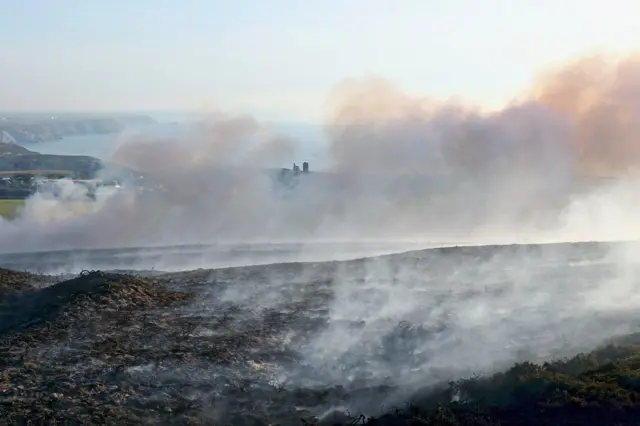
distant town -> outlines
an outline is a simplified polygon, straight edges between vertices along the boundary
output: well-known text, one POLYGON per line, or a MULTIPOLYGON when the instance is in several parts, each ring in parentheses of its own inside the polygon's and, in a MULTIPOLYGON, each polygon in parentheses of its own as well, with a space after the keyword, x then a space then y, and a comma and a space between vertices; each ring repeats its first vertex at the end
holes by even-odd
MULTIPOLYGON (((46 192, 54 194, 57 190, 56 182, 62 179, 67 179, 77 184, 85 186, 89 197, 93 197, 97 189, 101 187, 110 187, 114 189, 120 189, 124 184, 118 180, 106 180, 94 178, 92 173, 81 173, 69 170, 23 170, 14 172, 0 171, 0 199, 25 199, 37 192, 46 192)), ((144 192, 166 191, 161 179, 159 180, 152 174, 141 172, 135 172, 131 170, 125 173, 126 180, 132 184, 137 191, 144 192)), ((297 183, 297 175, 310 173, 308 162, 304 162, 301 167, 294 162, 292 168, 283 168, 277 173, 266 172, 277 182, 284 187, 294 187, 297 183)))

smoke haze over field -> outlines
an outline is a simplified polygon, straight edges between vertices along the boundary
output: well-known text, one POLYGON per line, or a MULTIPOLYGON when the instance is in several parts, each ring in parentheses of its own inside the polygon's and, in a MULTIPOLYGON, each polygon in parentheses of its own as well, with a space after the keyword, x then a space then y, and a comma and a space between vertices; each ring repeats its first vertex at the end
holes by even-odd
MULTIPOLYGON (((630 238, 638 235, 640 227, 630 209, 639 200, 634 189, 636 167, 640 164, 640 144, 635 140, 639 130, 640 80, 638 56, 617 57, 594 55, 576 60, 541 76, 527 93, 500 111, 488 112, 450 102, 439 102, 404 93, 382 78, 353 79, 340 83, 329 96, 326 130, 330 140, 328 172, 300 176, 297 188, 288 194, 260 169, 291 164, 296 141, 265 127, 251 117, 218 115, 196 126, 187 138, 158 140, 143 136, 126 138, 113 155, 114 161, 145 172, 147 180, 165 187, 167 191, 143 196, 128 190, 101 193, 91 212, 70 210, 61 199, 58 203, 39 195, 29 200, 22 216, 13 222, 0 221, 0 251, 11 251, 230 241, 406 239, 423 240, 505 241, 630 238), (583 176, 600 175, 617 178, 617 183, 586 191, 583 176)), ((67 198, 83 199, 87 196, 74 189, 67 198)))

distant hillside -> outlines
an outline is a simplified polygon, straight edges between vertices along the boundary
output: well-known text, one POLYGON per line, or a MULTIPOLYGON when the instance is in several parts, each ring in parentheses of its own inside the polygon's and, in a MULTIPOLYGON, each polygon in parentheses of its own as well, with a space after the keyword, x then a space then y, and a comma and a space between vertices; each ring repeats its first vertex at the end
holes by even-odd
POLYGON ((48 116, 29 114, 31 115, 0 116, 0 142, 33 143, 58 140, 68 136, 81 135, 118 133, 123 130, 126 126, 152 124, 156 121, 149 116, 137 115, 102 116, 92 115, 72 115, 48 116))
POLYGON ((121 115, 114 118, 121 124, 127 126, 149 125, 156 124, 156 120, 149 116, 143 115, 121 115))
MULTIPOLYGON (((30 152, 25 154, 10 154, 0 155, 0 172, 26 171, 43 170, 67 170, 72 171, 74 175, 88 177, 92 176, 102 167, 102 163, 99 159, 88 156, 56 155, 47 155, 30 152)), ((0 149, 4 148, 4 144, 0 144, 0 149)))
POLYGON ((15 155, 32 154, 37 155, 37 153, 14 143, 6 143, 0 142, 0 156, 4 155, 8 155, 10 154, 15 155))

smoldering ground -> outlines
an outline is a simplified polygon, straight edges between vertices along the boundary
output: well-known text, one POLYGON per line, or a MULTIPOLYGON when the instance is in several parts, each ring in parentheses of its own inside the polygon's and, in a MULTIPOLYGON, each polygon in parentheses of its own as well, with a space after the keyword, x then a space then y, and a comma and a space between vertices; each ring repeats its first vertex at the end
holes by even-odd
MULTIPOLYGON (((152 384, 173 407, 171 399, 182 394, 206 407, 211 403, 221 424, 230 415, 254 413, 269 423, 284 413, 296 417, 294 412, 319 414, 339 406, 377 416, 381 408, 410 402, 416 390, 440 385, 452 379, 499 370, 518 360, 540 361, 570 355, 594 347, 609 337, 637 330, 636 263, 629 261, 623 269, 618 265, 624 251, 631 260, 639 244, 580 243, 582 244, 464 247, 428 250, 340 263, 284 264, 176 273, 159 276, 177 289, 195 293, 190 305, 166 311, 155 311, 146 321, 161 321, 163 328, 146 325, 137 331, 146 337, 133 340, 124 329, 117 328, 109 332, 121 334, 116 363, 126 359, 127 377, 119 383, 152 384), (178 328, 188 326, 188 333, 178 328)), ((84 364, 93 362, 75 352, 74 362, 84 364)), ((41 364, 51 360, 40 357, 41 364)))
MULTIPOLYGON (((637 107, 636 56, 611 59, 603 56, 577 60, 543 77, 522 99, 497 112, 487 113, 467 106, 435 102, 401 92, 389 82, 376 78, 344 82, 331 96, 327 132, 331 140, 330 165, 325 172, 299 176, 295 189, 283 189, 259 168, 290 163, 294 141, 268 132, 249 117, 219 117, 203 124, 188 139, 159 141, 139 138, 125 140, 113 159, 144 171, 151 184, 167 190, 146 196, 129 190, 99 196, 97 210, 53 218, 38 212, 43 200, 36 197, 29 201, 23 215, 14 222, 2 222, 2 250, 10 251, 64 247, 107 247, 216 241, 359 239, 368 238, 442 240, 464 239, 475 243, 633 239, 640 230, 633 208, 640 199, 635 189, 638 146, 634 112, 637 107), (610 183, 600 183, 600 177, 612 178, 610 183)), ((281 384, 296 387, 320 387, 341 384, 352 390, 379 385, 401 386, 410 390, 467 374, 497 370, 518 359, 549 359, 595 345, 610 335, 635 330, 637 245, 566 245, 445 249, 332 265, 330 274, 319 278, 309 269, 275 264, 260 270, 260 279, 220 278, 214 271, 195 309, 207 312, 222 302, 243 307, 249 320, 256 313, 287 310, 289 302, 301 302, 306 316, 322 324, 311 333, 298 326, 277 337, 300 356, 299 364, 272 372, 281 384), (302 303, 322 297, 322 306, 302 303)), ((351 406, 380 404, 379 394, 374 400, 351 398, 351 406)), ((397 402, 405 396, 394 391, 390 398, 397 402)))

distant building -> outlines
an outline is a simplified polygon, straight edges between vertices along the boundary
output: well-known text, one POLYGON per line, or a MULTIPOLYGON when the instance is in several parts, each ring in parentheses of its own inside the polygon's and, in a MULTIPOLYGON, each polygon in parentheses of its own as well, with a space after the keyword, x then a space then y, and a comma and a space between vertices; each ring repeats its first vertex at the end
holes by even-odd
POLYGON ((309 171, 309 166, 308 162, 303 162, 303 171, 304 173, 308 173, 309 171))

